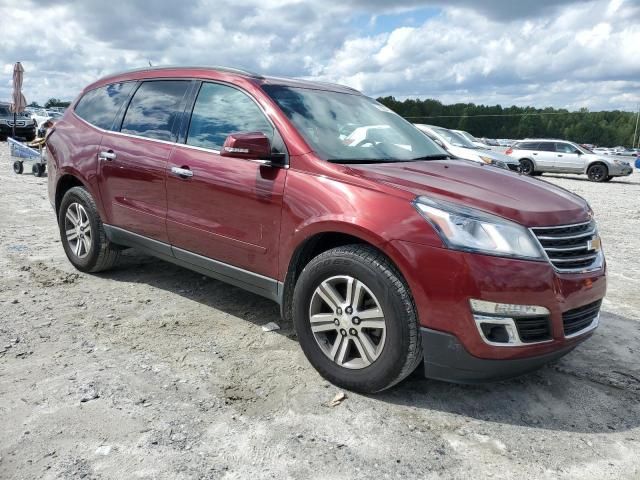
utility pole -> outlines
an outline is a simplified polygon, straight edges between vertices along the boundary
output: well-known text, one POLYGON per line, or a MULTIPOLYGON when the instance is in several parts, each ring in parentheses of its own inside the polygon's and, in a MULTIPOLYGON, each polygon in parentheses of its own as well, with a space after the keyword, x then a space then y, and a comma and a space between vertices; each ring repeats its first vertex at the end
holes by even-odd
POLYGON ((638 110, 637 114, 636 121, 635 129, 633 139, 632 148, 636 148, 640 147, 640 138, 638 138, 638 144, 637 142, 638 147, 636 147, 636 137, 638 129, 638 125, 640 117, 640 103, 638 106, 638 110))

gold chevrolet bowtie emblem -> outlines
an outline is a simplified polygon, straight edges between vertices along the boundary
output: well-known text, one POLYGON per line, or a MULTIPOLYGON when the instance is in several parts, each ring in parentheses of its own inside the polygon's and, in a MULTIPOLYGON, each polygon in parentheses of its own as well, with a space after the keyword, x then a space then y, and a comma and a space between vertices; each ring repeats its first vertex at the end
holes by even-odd
POLYGON ((597 236, 592 239, 588 241, 587 246, 588 250, 592 250, 599 251, 601 248, 601 241, 600 237, 597 237, 597 236))

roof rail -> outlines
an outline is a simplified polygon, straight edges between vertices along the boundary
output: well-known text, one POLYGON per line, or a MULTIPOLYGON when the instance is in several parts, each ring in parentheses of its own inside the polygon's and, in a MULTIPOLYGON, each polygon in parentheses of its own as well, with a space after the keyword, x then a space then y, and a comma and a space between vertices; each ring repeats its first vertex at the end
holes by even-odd
POLYGON ((178 69, 194 69, 211 70, 232 73, 256 79, 261 79, 264 77, 259 74, 245 70, 231 67, 221 66, 192 66, 170 65, 165 66, 157 66, 137 68, 118 72, 108 75, 108 77, 121 75, 123 74, 150 71, 167 70, 178 69))

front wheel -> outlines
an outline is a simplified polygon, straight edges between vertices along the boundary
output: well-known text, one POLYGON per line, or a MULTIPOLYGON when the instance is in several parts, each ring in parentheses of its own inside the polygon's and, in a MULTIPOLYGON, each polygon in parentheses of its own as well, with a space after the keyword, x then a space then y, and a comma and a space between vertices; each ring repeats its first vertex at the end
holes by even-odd
POLYGON ((61 241, 66 254, 71 263, 79 270, 85 272, 99 272, 112 268, 120 254, 119 248, 108 240, 94 201, 90 194, 82 187, 74 187, 65 193, 60 206, 58 221, 61 237, 61 241))
POLYGON ((21 161, 14 161, 13 165, 13 169, 14 173, 18 174, 22 174, 24 169, 23 162, 21 161))
POLYGON ((422 350, 419 337, 417 316, 411 295, 399 272, 383 254, 371 247, 360 245, 347 245, 324 252, 309 262, 302 272, 295 287, 293 303, 293 315, 296 331, 303 351, 310 362, 322 376, 336 385, 354 391, 372 393, 387 389, 402 380, 413 371, 422 358, 422 350))
POLYGON ((608 170, 606 166, 602 164, 595 164, 590 166, 587 171, 587 175, 590 181, 597 182, 603 182, 607 180, 608 174, 608 170))
POLYGON ((532 161, 528 159, 521 159, 520 162, 520 172, 525 175, 529 175, 530 176, 536 174, 535 170, 534 165, 532 161))

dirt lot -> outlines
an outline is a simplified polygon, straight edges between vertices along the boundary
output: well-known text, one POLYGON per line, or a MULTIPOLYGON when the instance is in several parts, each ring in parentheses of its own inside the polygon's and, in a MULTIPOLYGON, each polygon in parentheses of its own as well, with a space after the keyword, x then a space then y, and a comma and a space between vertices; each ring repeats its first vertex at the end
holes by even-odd
POLYGON ((563 360, 525 378, 482 386, 459 386, 412 377, 387 393, 371 397, 352 394, 337 407, 326 406, 339 390, 319 377, 306 361, 297 344, 291 326, 280 322, 276 305, 251 294, 129 250, 117 270, 96 276, 75 272, 64 255, 46 192, 46 179, 13 174, 5 143, 0 145, 0 426, 0 478, 7 479, 165 479, 502 478, 640 478, 640 178, 640 174, 599 186, 577 178, 543 177, 587 197, 596 212, 608 257, 610 283, 598 334, 563 360), (272 321, 282 324, 278 332, 264 332, 260 326, 272 321))

